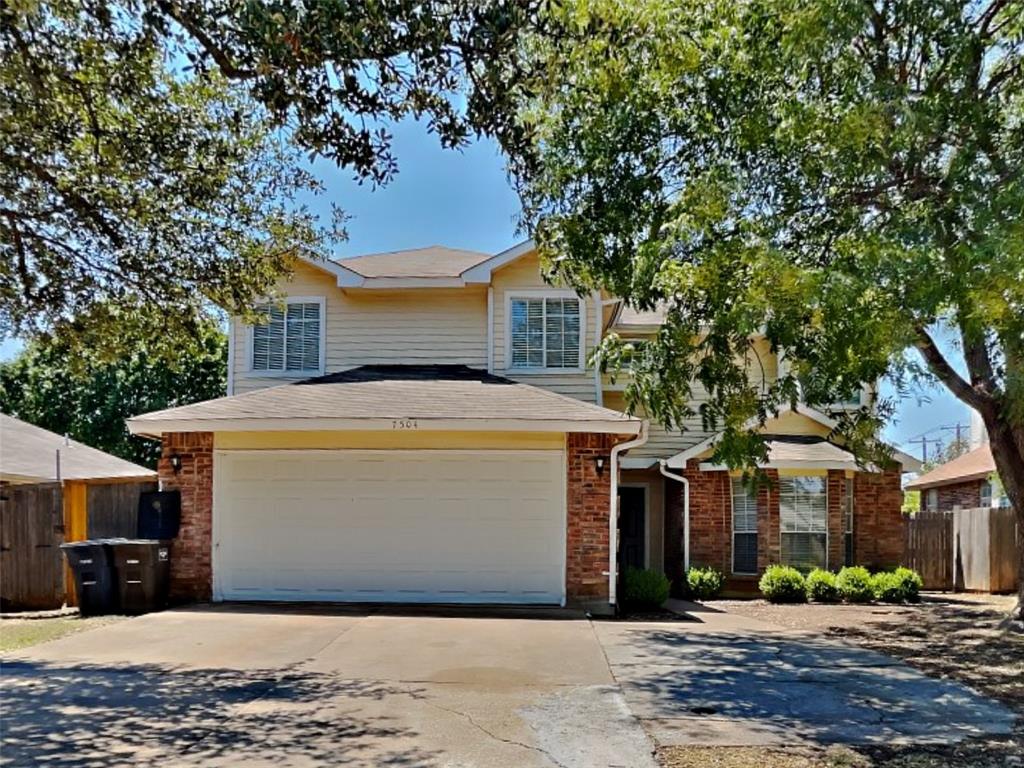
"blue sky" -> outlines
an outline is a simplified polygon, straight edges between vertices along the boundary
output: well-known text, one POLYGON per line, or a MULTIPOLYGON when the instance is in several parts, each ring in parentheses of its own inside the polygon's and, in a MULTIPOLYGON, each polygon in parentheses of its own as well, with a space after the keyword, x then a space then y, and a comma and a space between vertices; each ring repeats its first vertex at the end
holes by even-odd
MULTIPOLYGON (((496 253, 523 239, 516 232, 517 198, 508 184, 500 155, 492 141, 479 141, 460 151, 445 150, 417 124, 406 122, 394 127, 394 148, 398 158, 399 175, 383 189, 355 183, 350 172, 340 170, 327 163, 318 163, 315 170, 325 183, 328 192, 311 206, 327 215, 330 201, 336 202, 351 218, 347 225, 349 240, 337 247, 339 257, 439 244, 496 253)), ((937 427, 969 422, 968 410, 942 388, 914 392, 902 399, 894 421, 885 432, 887 439, 920 457, 920 444, 909 446, 907 441, 937 427)), ((21 346, 15 341, 0 341, 0 360, 13 356, 21 346)), ((949 442, 951 431, 934 431, 931 435, 949 442)), ((883 395, 891 397, 897 395, 891 386, 883 388, 883 395)))

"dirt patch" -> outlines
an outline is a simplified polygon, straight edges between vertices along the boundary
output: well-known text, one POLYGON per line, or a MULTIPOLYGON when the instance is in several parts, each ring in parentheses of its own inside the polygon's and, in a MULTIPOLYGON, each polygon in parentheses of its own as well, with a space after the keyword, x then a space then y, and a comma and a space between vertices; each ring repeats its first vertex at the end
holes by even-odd
POLYGON ((94 628, 124 619, 120 616, 107 616, 83 618, 75 614, 43 618, 20 619, 6 618, 0 621, 0 653, 13 651, 57 639, 66 635, 94 628))
POLYGON ((868 605, 864 606, 773 605, 763 601, 715 601, 709 606, 794 630, 826 635, 897 657, 931 677, 961 681, 977 691, 1005 704, 1021 718, 1012 736, 968 740, 956 745, 863 747, 825 750, 758 748, 665 747, 658 751, 659 763, 667 768, 755 766, 759 768, 1020 768, 1024 768, 1024 632, 1005 621, 1017 601, 1014 596, 928 594, 919 605, 903 606, 868 605))

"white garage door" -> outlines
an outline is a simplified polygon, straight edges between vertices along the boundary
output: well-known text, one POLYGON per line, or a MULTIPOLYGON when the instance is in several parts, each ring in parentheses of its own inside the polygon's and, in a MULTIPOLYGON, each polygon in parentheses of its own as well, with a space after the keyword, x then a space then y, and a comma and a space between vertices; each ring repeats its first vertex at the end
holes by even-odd
POLYGON ((439 451, 273 451, 219 452, 215 455, 214 540, 214 590, 216 599, 508 603, 562 603, 564 596, 565 519, 565 476, 561 451, 439 451))

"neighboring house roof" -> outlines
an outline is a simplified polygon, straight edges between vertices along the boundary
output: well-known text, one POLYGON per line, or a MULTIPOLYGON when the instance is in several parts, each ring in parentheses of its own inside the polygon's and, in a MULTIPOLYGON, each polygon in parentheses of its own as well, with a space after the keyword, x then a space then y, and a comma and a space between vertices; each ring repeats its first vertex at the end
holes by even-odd
POLYGON ((992 455, 990 445, 986 443, 967 453, 941 465, 908 483, 905 487, 909 490, 924 490, 929 488, 953 484, 986 478, 996 470, 994 459, 992 455))
POLYGON ((0 413, 0 480, 13 483, 29 483, 52 482, 57 480, 57 454, 60 453, 60 478, 64 480, 98 480, 105 479, 156 478, 156 472, 7 415, 0 413))
POLYGON ((176 431, 331 430, 378 430, 403 429, 598 432, 637 434, 642 420, 569 397, 460 365, 373 365, 237 395, 138 416, 127 421, 134 434, 154 435, 176 431))
POLYGON ((338 264, 366 278, 426 278, 443 277, 456 278, 468 269, 490 258, 491 254, 447 247, 438 245, 428 247, 374 254, 334 260, 338 264))
POLYGON ((340 289, 440 288, 490 284, 492 272, 534 251, 533 240, 527 240, 497 254, 491 255, 478 252, 439 246, 367 255, 327 261, 300 254, 301 260, 334 276, 340 289))

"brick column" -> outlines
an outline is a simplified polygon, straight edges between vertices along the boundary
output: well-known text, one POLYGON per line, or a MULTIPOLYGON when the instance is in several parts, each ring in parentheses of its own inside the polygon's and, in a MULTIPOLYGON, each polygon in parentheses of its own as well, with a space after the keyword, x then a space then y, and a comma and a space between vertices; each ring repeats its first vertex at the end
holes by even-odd
POLYGON ((174 602, 189 602, 210 600, 212 593, 212 501, 213 479, 213 433, 169 433, 163 435, 161 458, 158 465, 159 478, 164 490, 179 490, 181 494, 181 525, 178 538, 173 542, 171 553, 170 596, 174 602), (180 470, 174 471, 171 461, 173 455, 180 457, 180 470))
POLYGON ((762 571, 770 565, 777 564, 781 562, 781 528, 779 498, 779 475, 777 469, 766 469, 765 473, 767 477, 767 483, 760 486, 757 492, 758 522, 758 568, 762 571))
POLYGON ((567 525, 566 587, 568 604, 594 611, 608 612, 609 520, 611 484, 610 463, 611 447, 629 437, 594 433, 568 433, 567 438, 567 525), (604 459, 604 470, 598 475, 595 460, 598 456, 604 459))
POLYGON ((854 481, 854 526, 856 563, 871 568, 887 568, 902 564, 905 556, 905 520, 901 510, 903 497, 899 470, 888 470, 884 472, 857 472, 854 481))
POLYGON ((844 544, 844 536, 845 522, 844 517, 845 493, 845 470, 829 469, 827 477, 827 519, 828 541, 827 563, 830 570, 837 570, 843 566, 845 557, 844 544))

